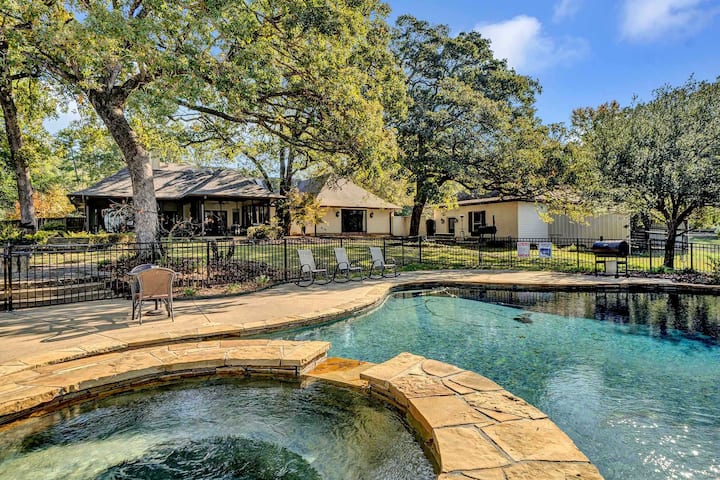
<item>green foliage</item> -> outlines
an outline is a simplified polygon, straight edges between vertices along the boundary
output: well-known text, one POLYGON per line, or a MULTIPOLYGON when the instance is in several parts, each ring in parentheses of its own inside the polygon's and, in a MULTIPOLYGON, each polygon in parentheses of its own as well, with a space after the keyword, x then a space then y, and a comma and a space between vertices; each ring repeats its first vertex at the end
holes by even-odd
POLYGON ((288 193, 288 202, 292 220, 301 227, 304 235, 307 226, 325 223, 324 219, 327 209, 321 207, 318 199, 309 193, 300 192, 296 187, 288 193))
POLYGON ((567 157, 559 142, 551 137, 549 129, 540 125, 533 108, 534 97, 539 88, 532 79, 517 74, 503 61, 494 58, 488 41, 476 32, 464 33, 451 37, 447 26, 434 26, 409 16, 400 16, 393 37, 392 46, 407 76, 407 93, 413 102, 406 117, 394 118, 392 123, 398 130, 398 141, 403 153, 402 164, 410 172, 415 185, 414 209, 410 234, 416 236, 421 213, 426 203, 443 203, 454 192, 447 184, 454 181, 469 189, 523 195, 542 193, 563 178, 567 157))
MULTIPOLYGON (((676 232, 685 221, 704 207, 720 206, 720 80, 713 83, 690 80, 678 87, 665 86, 656 90, 651 101, 622 108, 615 102, 602 105, 596 109, 578 109, 573 114, 573 123, 585 153, 592 163, 595 173, 584 185, 588 195, 625 203, 631 211, 663 220, 669 232, 676 232)), ((673 268, 675 235, 671 233, 666 243, 665 267, 673 268)))
POLYGON ((271 282, 271 278, 267 275, 260 275, 254 279, 254 283, 258 286, 261 287, 266 286, 271 282))
POLYGON ((66 227, 64 223, 60 221, 46 221, 39 230, 50 231, 65 231, 66 227))
POLYGON ((0 226, 0 242, 11 242, 17 240, 21 238, 23 233, 19 228, 9 223, 2 223, 0 226))
POLYGON ((249 227, 247 233, 248 238, 255 240, 269 239, 273 240, 278 239, 282 237, 282 230, 280 227, 272 225, 260 225, 249 227))
POLYGON ((193 287, 187 287, 182 290, 182 292, 183 296, 188 297, 193 297, 197 295, 199 291, 197 288, 193 287))

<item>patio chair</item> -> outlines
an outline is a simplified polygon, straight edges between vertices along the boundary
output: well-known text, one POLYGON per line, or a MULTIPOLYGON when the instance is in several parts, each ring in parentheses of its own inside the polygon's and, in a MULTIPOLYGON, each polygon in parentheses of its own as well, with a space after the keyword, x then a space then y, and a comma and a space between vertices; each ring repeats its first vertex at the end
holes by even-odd
POLYGON ((318 268, 314 260, 313 254, 310 249, 297 249, 300 266, 299 276, 296 285, 304 287, 314 284, 317 276, 322 275, 326 279, 321 284, 326 284, 331 281, 326 268, 318 268))
POLYGON ((369 247, 372 261, 368 274, 368 278, 375 278, 390 277, 386 274, 386 270, 392 270, 393 274, 392 277, 397 277, 399 274, 397 270, 397 264, 392 258, 388 258, 388 262, 384 258, 381 247, 369 247), (377 271, 376 276, 372 276, 374 271, 377 271))
POLYGON ((174 321, 173 296, 173 284, 177 273, 170 269, 153 266, 145 268, 134 274, 137 280, 137 285, 131 284, 132 292, 132 318, 134 321, 136 310, 138 314, 139 323, 142 324, 142 307, 143 301, 150 300, 157 302, 160 301, 164 303, 169 317, 174 321))
POLYGON ((364 279, 363 271, 362 267, 355 262, 351 262, 349 259, 345 248, 339 247, 334 249, 336 264, 333 275, 333 281, 338 281, 338 274, 343 278, 342 282, 352 281, 360 281, 364 279), (353 272, 358 272, 361 276, 353 278, 353 272))

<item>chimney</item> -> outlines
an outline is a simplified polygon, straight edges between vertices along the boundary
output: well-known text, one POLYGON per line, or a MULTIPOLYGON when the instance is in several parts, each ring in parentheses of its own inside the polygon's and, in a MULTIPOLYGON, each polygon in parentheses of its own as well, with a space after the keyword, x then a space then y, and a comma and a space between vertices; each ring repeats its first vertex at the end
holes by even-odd
POLYGON ((152 152, 151 150, 148 154, 151 166, 152 169, 155 170, 160 168, 160 161, 156 158, 153 157, 152 152))

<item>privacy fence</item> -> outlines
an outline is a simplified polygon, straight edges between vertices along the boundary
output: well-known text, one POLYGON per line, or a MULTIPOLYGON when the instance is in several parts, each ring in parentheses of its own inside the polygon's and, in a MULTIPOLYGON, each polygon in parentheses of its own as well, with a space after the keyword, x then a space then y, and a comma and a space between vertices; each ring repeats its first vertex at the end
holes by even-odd
MULTIPOLYGON (((68 303, 128 296, 128 272, 139 264, 152 263, 171 268, 178 273, 177 287, 180 294, 192 294, 201 288, 216 288, 218 293, 248 291, 272 284, 295 281, 299 273, 297 249, 312 249, 318 267, 327 267, 331 275, 335 264, 334 247, 345 247, 350 259, 367 269, 371 264, 369 246, 382 247, 386 258, 391 257, 405 269, 422 268, 460 268, 550 270, 572 272, 594 272, 597 262, 591 248, 596 239, 503 238, 499 239, 475 238, 466 240, 444 239, 357 237, 289 237, 278 240, 251 241, 234 239, 211 239, 163 241, 153 245, 76 243, 59 245, 6 245, 3 254, 3 308, 7 310, 43 305, 68 303)), ((720 265, 720 245, 693 243, 679 243, 675 252, 675 269, 684 269, 712 275, 718 272, 720 265)), ((633 242, 627 261, 629 272, 654 272, 662 266, 664 257, 664 242, 656 241, 633 242)))

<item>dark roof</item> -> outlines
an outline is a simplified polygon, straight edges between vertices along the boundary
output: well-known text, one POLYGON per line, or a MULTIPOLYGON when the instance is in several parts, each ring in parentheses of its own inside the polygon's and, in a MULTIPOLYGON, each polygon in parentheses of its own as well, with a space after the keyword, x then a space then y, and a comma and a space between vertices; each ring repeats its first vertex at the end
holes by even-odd
POLYGON ((402 208, 385 200, 362 188, 350 181, 344 178, 340 178, 329 175, 322 176, 298 182, 297 186, 299 191, 312 194, 319 200, 320 206, 325 207, 371 208, 386 209, 399 209, 402 208))
MULTIPOLYGON (((154 182, 156 198, 160 200, 177 200, 187 197, 195 197, 199 196, 233 198, 283 198, 282 196, 271 192, 257 179, 246 177, 233 169, 197 168, 181 165, 167 165, 153 169, 154 182)), ((85 189, 71 193, 69 197, 91 197, 120 198, 125 197, 129 198, 133 196, 131 181, 126 167, 118 172, 85 189)))
POLYGON ((496 191, 479 193, 476 191, 462 191, 457 194, 457 200, 459 205, 464 205, 505 202, 514 201, 533 201, 526 198, 517 196, 501 195, 496 191))

